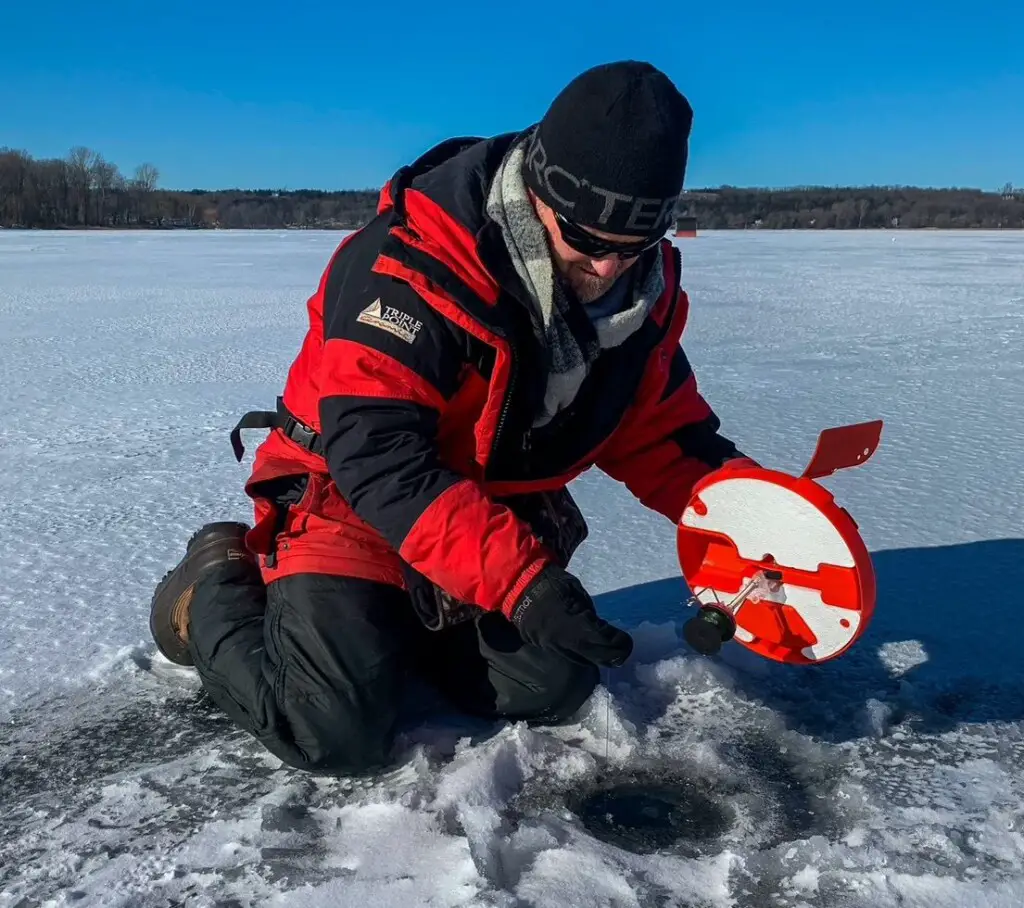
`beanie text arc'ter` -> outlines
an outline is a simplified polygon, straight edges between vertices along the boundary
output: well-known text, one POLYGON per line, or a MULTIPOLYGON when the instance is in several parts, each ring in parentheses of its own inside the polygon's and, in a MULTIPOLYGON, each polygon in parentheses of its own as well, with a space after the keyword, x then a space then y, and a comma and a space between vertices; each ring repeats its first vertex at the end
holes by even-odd
POLYGON ((573 223, 615 234, 650 237, 664 232, 672 221, 674 208, 683 186, 693 114, 690 104, 665 74, 645 62, 625 61, 595 66, 576 77, 559 93, 531 134, 523 166, 523 179, 544 202, 573 223))

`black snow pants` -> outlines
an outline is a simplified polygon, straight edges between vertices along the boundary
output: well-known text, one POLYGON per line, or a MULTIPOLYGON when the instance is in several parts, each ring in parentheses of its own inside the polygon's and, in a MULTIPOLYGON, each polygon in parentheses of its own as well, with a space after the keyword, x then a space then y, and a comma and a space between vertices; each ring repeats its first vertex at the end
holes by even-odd
POLYGON ((266 586, 227 564, 199 581, 191 604, 189 649, 205 689, 218 706, 278 758, 294 767, 317 772, 361 773, 388 764, 406 684, 429 683, 460 711, 479 717, 533 720, 537 724, 556 724, 572 716, 591 694, 600 677, 597 667, 569 662, 561 656, 524 642, 513 625, 500 614, 485 613, 438 631, 428 630, 417 616, 407 592, 395 587, 361 579, 315 574, 290 575, 266 586))

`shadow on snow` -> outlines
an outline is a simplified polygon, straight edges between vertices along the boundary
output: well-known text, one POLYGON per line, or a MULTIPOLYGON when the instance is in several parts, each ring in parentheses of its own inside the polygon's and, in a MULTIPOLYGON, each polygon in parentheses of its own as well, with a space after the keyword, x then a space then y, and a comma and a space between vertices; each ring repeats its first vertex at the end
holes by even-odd
MULTIPOLYGON (((874 616, 864 636, 843 657, 817 666, 789 666, 771 662, 730 643, 716 659, 725 659, 734 670, 737 689, 750 700, 760 702, 784 716, 790 727, 834 743, 872 733, 872 723, 895 724, 910 720, 920 732, 943 732, 960 723, 1015 722, 1024 719, 1024 671, 1016 629, 1024 604, 1024 539, 1003 539, 943 546, 885 550, 872 553, 878 592, 874 616)), ((683 578, 668 578, 618 590, 597 597, 601 616, 629 627, 644 621, 675 621, 679 626, 695 612, 682 606, 688 596, 683 578)), ((679 652, 690 652, 680 637, 679 652)))

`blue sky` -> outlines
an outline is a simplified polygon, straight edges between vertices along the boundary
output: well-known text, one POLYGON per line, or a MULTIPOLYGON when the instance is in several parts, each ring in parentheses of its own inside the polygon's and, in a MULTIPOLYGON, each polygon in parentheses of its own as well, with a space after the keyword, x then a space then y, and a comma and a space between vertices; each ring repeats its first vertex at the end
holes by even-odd
POLYGON ((646 59, 665 70, 692 102, 696 114, 686 186, 750 186, 900 184, 997 188, 1008 181, 1024 185, 1024 3, 995 0, 963 4, 861 0, 857 3, 669 2, 519 3, 488 7, 483 2, 273 3, 264 0, 144 3, 109 0, 100 5, 58 0, 44 4, 10 3, 2 14, 5 47, 0 57, 0 142, 39 157, 64 156, 72 145, 89 145, 129 173, 143 160, 157 164, 164 187, 359 188, 379 186, 402 164, 445 136, 517 130, 540 118, 555 93, 584 67, 614 59, 646 59))

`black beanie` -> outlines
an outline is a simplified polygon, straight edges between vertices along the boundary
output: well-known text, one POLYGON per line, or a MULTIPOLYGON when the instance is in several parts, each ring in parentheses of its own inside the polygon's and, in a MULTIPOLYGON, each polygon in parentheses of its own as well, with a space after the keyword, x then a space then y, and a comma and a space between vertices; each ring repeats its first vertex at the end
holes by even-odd
POLYGON ((647 62, 625 61, 595 66, 576 77, 558 94, 531 136, 523 164, 523 177, 529 187, 548 205, 574 223, 610 233, 649 237, 664 232, 672 222, 675 203, 682 189, 693 113, 691 106, 666 75, 647 62))

